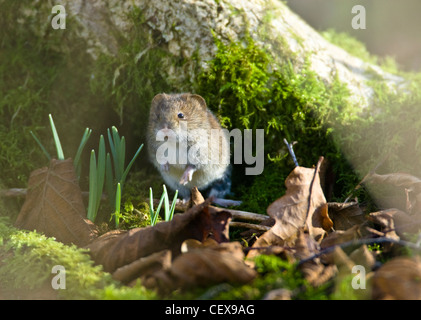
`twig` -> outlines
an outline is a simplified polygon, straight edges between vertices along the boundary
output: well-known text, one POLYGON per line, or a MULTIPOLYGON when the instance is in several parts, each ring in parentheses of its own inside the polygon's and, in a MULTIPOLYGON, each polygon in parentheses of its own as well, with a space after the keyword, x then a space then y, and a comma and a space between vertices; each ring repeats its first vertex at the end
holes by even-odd
POLYGON ((3 197, 22 197, 26 196, 27 192, 27 189, 23 188, 10 188, 12 189, 0 190, 0 196, 3 197))
POLYGON ((284 142, 287 146, 289 152, 293 160, 296 167, 300 166, 299 165, 296 158, 295 154, 293 150, 293 145, 296 144, 296 141, 292 142, 291 144, 284 138, 283 140, 284 142))
POLYGON ((244 211, 229 209, 225 209, 223 210, 231 213, 233 218, 235 219, 251 221, 261 222, 265 221, 270 218, 270 217, 266 215, 248 212, 244 211))
POLYGON ((325 254, 332 252, 336 247, 345 248, 351 246, 367 244, 382 243, 392 243, 408 247, 412 249, 421 251, 421 247, 414 243, 402 240, 398 240, 385 237, 381 237, 377 238, 371 238, 367 239, 353 240, 346 242, 328 247, 318 253, 311 256, 300 261, 299 261, 298 265, 302 265, 302 264, 317 258, 325 254))
MULTIPOLYGON (((25 188, 10 188, 12 189, 8 189, 0 190, 0 197, 25 197, 27 194, 28 190, 25 188)), ((101 201, 105 201, 108 199, 107 195, 103 193, 101 197, 101 201)), ((89 196, 89 192, 87 191, 83 191, 81 192, 83 197, 87 197, 89 196)))
POLYGON ((243 222, 231 221, 229 224, 230 227, 239 227, 244 228, 257 230, 262 231, 267 231, 271 229, 270 227, 262 225, 247 223, 243 222))

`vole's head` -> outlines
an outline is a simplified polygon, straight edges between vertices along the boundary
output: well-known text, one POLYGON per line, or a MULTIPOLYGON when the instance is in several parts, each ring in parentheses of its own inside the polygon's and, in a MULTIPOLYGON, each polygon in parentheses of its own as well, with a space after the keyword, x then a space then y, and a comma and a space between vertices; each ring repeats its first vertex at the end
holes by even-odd
POLYGON ((200 95, 186 93, 180 94, 166 94, 162 93, 155 96, 152 101, 149 118, 149 128, 155 135, 158 130, 172 130, 178 134, 180 129, 187 126, 189 130, 199 128, 205 124, 208 116, 207 111, 206 101, 200 95))

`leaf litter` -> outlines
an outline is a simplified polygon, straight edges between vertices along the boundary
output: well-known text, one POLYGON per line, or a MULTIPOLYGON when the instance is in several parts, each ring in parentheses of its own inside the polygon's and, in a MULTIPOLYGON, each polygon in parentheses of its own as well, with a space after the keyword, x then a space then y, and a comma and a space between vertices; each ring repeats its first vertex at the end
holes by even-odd
MULTIPOLYGON (((364 299, 421 299, 421 260, 418 255, 421 242, 419 234, 421 226, 421 179, 410 175, 397 173, 380 175, 373 172, 367 175, 361 183, 389 184, 402 190, 400 196, 405 208, 385 208, 376 212, 367 212, 357 201, 340 203, 326 201, 320 181, 320 168, 323 161, 322 156, 314 168, 296 166, 285 180, 286 193, 267 207, 268 219, 252 219, 263 221, 261 231, 254 230, 247 245, 229 239, 229 226, 235 216, 232 211, 211 206, 211 199, 204 199, 198 190, 193 188, 191 207, 182 214, 176 214, 173 220, 159 223, 155 226, 128 230, 113 230, 99 236, 96 226, 87 219, 80 190, 70 160, 52 160, 49 167, 33 171, 28 183, 28 194, 15 225, 23 229, 36 230, 67 244, 72 243, 88 249, 92 259, 99 264, 117 280, 126 285, 134 285, 139 279, 145 287, 155 289, 163 295, 169 294, 175 290, 186 290, 227 284, 234 285, 250 284, 261 276, 255 267, 254 259, 261 255, 275 255, 293 264, 311 287, 327 286, 333 297, 343 290, 344 284, 356 293, 353 297, 364 299), (364 278, 354 270, 356 266, 364 269, 364 278), (358 291, 361 280, 368 290, 358 291), (403 254, 411 250, 413 256, 403 254), (355 290, 355 280, 359 281, 355 290)), ((264 299, 294 299, 294 292, 282 287, 266 292, 264 299)))

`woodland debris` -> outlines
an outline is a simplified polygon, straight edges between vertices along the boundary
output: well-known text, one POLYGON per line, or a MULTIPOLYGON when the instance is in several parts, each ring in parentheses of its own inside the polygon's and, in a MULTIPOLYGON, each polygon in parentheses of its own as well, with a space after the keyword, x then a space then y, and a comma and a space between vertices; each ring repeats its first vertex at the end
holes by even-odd
POLYGON ((25 201, 15 223, 15 227, 31 230, 36 230, 67 244, 73 243, 79 246, 83 246, 93 240, 97 235, 97 229, 95 225, 86 218, 86 212, 78 182, 75 172, 72 159, 60 160, 52 159, 49 166, 33 171, 30 176, 28 183, 28 190, 25 201))

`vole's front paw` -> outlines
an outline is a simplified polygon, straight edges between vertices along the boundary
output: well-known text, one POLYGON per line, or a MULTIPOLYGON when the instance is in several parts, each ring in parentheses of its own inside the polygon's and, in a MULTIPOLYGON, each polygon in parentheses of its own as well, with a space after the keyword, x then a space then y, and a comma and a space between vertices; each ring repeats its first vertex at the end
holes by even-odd
POLYGON ((179 182, 181 185, 185 185, 192 180, 193 173, 196 171, 195 167, 189 165, 185 170, 179 182))

